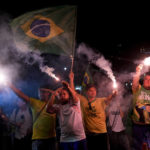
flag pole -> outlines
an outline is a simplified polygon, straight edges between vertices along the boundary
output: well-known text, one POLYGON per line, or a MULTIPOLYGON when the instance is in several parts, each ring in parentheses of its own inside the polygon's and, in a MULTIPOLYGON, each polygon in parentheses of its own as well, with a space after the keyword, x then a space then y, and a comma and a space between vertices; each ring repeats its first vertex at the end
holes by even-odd
POLYGON ((76 29, 77 17, 77 6, 75 9, 75 14, 74 27, 74 32, 75 36, 74 34, 74 40, 72 44, 72 55, 70 56, 71 58, 71 67, 70 72, 74 71, 73 70, 74 60, 75 46, 76 33, 76 29))
POLYGON ((74 59, 74 55, 71 55, 71 68, 70 70, 72 73, 73 69, 74 59))

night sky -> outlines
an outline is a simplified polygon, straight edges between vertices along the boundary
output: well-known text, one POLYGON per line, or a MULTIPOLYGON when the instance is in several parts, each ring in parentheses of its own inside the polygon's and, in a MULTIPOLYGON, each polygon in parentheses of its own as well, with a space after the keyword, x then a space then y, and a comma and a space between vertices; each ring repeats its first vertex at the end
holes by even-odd
POLYGON ((82 3, 78 1, 74 0, 65 0, 61 1, 57 0, 52 0, 48 2, 44 2, 30 1, 29 0, 25 1, 19 1, 15 0, 9 3, 8 4, 6 0, 0 7, 1 12, 5 12, 9 14, 13 18, 17 17, 27 12, 52 6, 69 4, 70 5, 77 5, 77 33, 76 37, 77 45, 83 42, 87 44, 92 48, 96 49, 105 56, 105 58, 111 61, 117 69, 121 66, 127 66, 135 60, 140 59, 144 57, 149 55, 150 53, 143 53, 142 49, 149 52, 150 50, 150 28, 149 17, 150 15, 149 10, 146 6, 146 4, 138 3, 140 4, 124 3, 119 3, 101 2, 93 1, 82 3))
MULTIPOLYGON (((39 1, 26 0, 26 1, 13 0, 11 1, 4 1, 0 6, 0 14, 7 14, 10 16, 10 20, 23 14, 27 12, 48 7, 67 4, 72 5, 77 5, 77 27, 76 38, 77 46, 83 42, 103 55, 108 60, 112 63, 112 70, 120 72, 125 71, 129 72, 134 72, 136 66, 134 62, 135 60, 142 59, 150 55, 150 25, 149 20, 150 16, 150 12, 147 4, 143 4, 139 3, 137 7, 137 2, 133 4, 125 2, 116 3, 107 1, 104 3, 93 0, 91 1, 79 2, 75 0, 49 0, 49 2, 39 1)), ((20 78, 23 78, 22 89, 25 93, 35 97, 37 94, 37 89, 39 85, 39 76, 42 74, 47 75, 43 73, 39 73, 36 65, 31 68, 27 65, 24 65, 19 72, 20 78), (28 69, 27 73, 23 71, 28 69), (30 85, 32 81, 32 86, 30 85)), ((84 72, 81 71, 82 68, 80 64, 76 70, 78 74, 76 74, 77 83, 81 84, 84 72), (79 73, 83 73, 81 77, 79 73)), ((64 76, 68 79, 68 72, 66 72, 64 76)), ((51 83, 56 86, 56 84, 52 79, 51 83)), ((43 81, 48 81, 47 77, 45 77, 43 81)), ((58 64, 62 64, 59 61, 58 64)))

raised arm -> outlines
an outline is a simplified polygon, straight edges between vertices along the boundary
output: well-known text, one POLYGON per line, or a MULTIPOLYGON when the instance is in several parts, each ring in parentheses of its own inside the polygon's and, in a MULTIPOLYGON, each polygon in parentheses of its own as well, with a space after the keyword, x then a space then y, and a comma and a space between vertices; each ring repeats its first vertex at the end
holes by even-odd
POLYGON ((51 98, 50 99, 48 103, 47 102, 47 106, 46 110, 48 113, 52 113, 52 114, 57 112, 59 110, 55 108, 54 109, 53 105, 56 98, 56 95, 57 97, 61 88, 57 89, 56 91, 52 92, 51 98))
POLYGON ((68 88, 71 93, 73 98, 73 102, 76 103, 80 100, 79 99, 78 95, 74 89, 75 88, 73 88, 65 81, 62 82, 63 84, 64 85, 68 88))
POLYGON ((136 72, 133 78, 132 91, 135 92, 139 89, 139 83, 142 67, 143 69, 143 65, 141 64, 136 67, 136 72))
POLYGON ((106 98, 107 102, 110 102, 114 96, 115 97, 117 95, 117 91, 116 90, 111 93, 113 94, 111 94, 107 97, 106 98))
POLYGON ((40 88, 41 91, 50 92, 48 93, 53 93, 55 91, 48 89, 44 88, 40 88))
POLYGON ((71 71, 69 74, 70 83, 70 87, 74 90, 75 90, 74 83, 74 73, 71 71))
POLYGON ((9 84, 9 86, 14 92, 15 94, 16 92, 16 96, 17 95, 21 98, 27 102, 31 101, 30 100, 30 98, 21 91, 14 86, 13 84, 9 84))

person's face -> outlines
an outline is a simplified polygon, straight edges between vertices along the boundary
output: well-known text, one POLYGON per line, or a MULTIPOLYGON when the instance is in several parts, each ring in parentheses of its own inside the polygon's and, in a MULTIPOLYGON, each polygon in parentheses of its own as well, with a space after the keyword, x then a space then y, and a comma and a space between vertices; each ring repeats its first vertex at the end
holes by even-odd
POLYGON ((150 75, 146 75, 144 78, 143 85, 144 88, 148 90, 150 90, 150 75))
POLYGON ((146 107, 146 111, 149 112, 150 112, 150 105, 147 105, 146 107))
POLYGON ((62 104, 67 103, 69 100, 69 93, 65 90, 62 89, 60 93, 60 100, 62 104))
POLYGON ((92 87, 88 89, 86 93, 88 98, 91 99, 91 98, 95 98, 97 93, 96 90, 96 88, 94 87, 92 87))
POLYGON ((49 99, 49 95, 50 93, 46 91, 40 90, 39 91, 39 95, 41 100, 46 101, 50 100, 49 99))

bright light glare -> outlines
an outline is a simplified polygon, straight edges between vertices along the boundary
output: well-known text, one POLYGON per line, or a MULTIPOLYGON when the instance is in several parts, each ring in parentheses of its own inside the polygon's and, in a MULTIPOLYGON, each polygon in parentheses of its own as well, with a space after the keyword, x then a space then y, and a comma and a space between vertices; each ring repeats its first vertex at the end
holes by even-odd
POLYGON ((55 77, 56 81, 60 81, 61 80, 57 77, 55 77))
POLYGON ((80 92, 82 88, 80 87, 82 86, 77 86, 76 85, 75 90, 80 90, 80 92))
POLYGON ((144 65, 149 66, 150 66, 150 57, 148 57, 144 59, 144 65))
POLYGON ((4 84, 3 85, 7 84, 7 78, 5 74, 1 72, 0 73, 0 84, 4 84))
POLYGON ((65 72, 67 69, 67 67, 64 67, 65 72))
POLYGON ((54 73, 53 74, 54 68, 51 68, 47 66, 43 66, 45 67, 41 67, 41 69, 43 72, 47 72, 46 73, 57 81, 61 81, 60 80, 54 73))
POLYGON ((117 84, 115 80, 113 83, 113 88, 116 89, 117 88, 117 84))
POLYGON ((55 79, 56 81, 60 81, 60 80, 55 74, 51 73, 51 77, 55 79))

